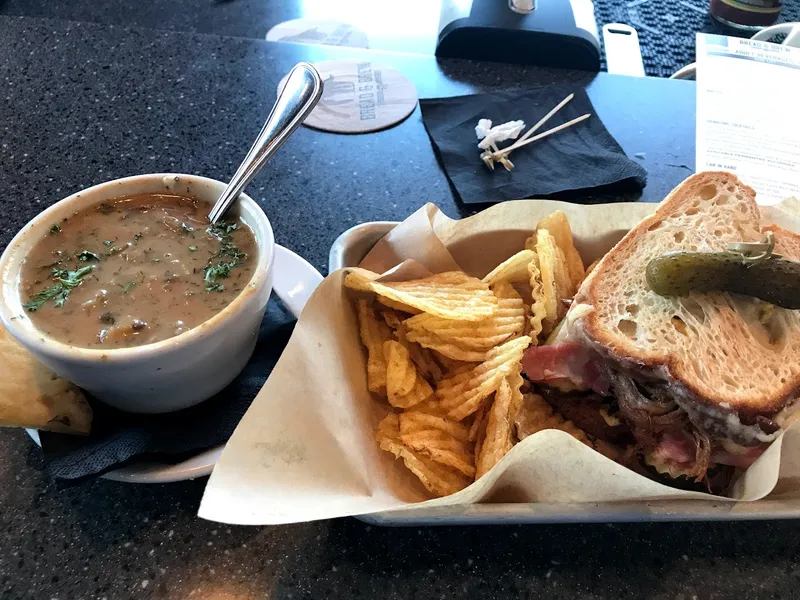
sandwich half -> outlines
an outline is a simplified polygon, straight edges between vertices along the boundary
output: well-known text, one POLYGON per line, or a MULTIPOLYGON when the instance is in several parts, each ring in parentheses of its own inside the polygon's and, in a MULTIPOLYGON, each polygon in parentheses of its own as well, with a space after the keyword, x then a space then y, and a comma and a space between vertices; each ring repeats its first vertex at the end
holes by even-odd
POLYGON ((561 328, 551 345, 529 348, 523 361, 527 378, 543 386, 569 387, 573 398, 584 389, 604 399, 614 418, 627 426, 632 438, 631 450, 640 464, 669 478, 684 478, 709 485, 710 477, 721 467, 747 468, 777 436, 800 395, 800 311, 784 309, 750 297, 723 292, 690 293, 679 297, 660 297, 647 286, 646 267, 652 259, 670 251, 726 251, 730 242, 761 242, 767 230, 774 232, 775 252, 786 259, 800 261, 800 236, 775 226, 763 227, 754 191, 727 172, 706 172, 691 177, 670 193, 653 214, 633 229, 603 258, 580 287, 561 328))

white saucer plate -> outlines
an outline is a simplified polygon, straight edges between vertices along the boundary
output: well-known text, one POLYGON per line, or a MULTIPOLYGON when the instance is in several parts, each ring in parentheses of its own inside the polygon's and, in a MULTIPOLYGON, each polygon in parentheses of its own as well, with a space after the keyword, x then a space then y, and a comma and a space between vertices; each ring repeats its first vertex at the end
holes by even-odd
MULTIPOLYGON (((216 447, 205 450, 182 462, 174 464, 166 464, 150 462, 137 462, 109 472, 101 476, 105 479, 128 483, 167 483, 187 480, 210 475, 225 446, 223 444, 216 447)), ((276 248, 273 282, 273 290, 289 310, 298 317, 313 292, 322 280, 322 276, 313 266, 300 256, 277 244, 276 248)), ((36 444, 41 446, 38 431, 28 428, 27 432, 36 444)))

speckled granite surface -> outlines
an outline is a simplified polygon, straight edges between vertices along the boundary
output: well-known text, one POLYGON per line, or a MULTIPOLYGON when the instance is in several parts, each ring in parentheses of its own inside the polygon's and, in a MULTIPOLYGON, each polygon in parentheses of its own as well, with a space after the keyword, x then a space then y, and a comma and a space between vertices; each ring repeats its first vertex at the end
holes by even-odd
POLYGON ((50 0, 0 0, 0 14, 44 18, 61 19, 110 25, 181 31, 263 39, 268 29, 278 23, 303 16, 302 0, 92 0, 72 0, 61 2, 54 2, 50 0))
MULTIPOLYGON (((22 431, 0 432, 0 598, 7 599, 197 598, 206 600, 380 598, 389 600, 476 598, 794 598, 800 593, 800 523, 503 527, 468 529, 381 529, 351 519, 283 527, 255 528, 229 527, 196 519, 204 480, 146 487, 101 481, 59 491, 41 474, 38 452, 22 431)), ((272 104, 274 85, 296 60, 322 58, 322 50, 205 36, 154 32, 0 16, 0 241, 3 248, 15 231, 43 207, 82 187, 115 177, 147 171, 177 170, 224 178, 232 172, 272 104)), ((278 241, 299 252, 324 271, 330 242, 346 227, 364 220, 401 218, 430 199, 452 216, 466 214, 451 198, 417 114, 397 128, 370 136, 345 137, 300 130, 248 189, 271 216, 278 241)), ((693 87, 684 83, 599 77, 588 88, 602 118, 629 153, 642 152, 652 180, 645 193, 654 196, 682 178, 693 157, 693 87)), ((379 57, 410 75, 424 96, 462 93, 471 89, 571 80, 590 83, 587 75, 453 63, 388 55, 379 57)))
MULTIPOLYGON (((40 209, 75 191, 106 180, 144 172, 185 172, 226 180, 232 174, 269 113, 278 81, 299 60, 318 60, 328 57, 365 57, 397 68, 413 79, 421 97, 456 95, 478 90, 572 82, 586 86, 601 119, 630 156, 636 155, 650 175, 642 199, 657 201, 686 176, 694 162, 694 83, 454 61, 438 64, 433 58, 262 42, 250 40, 0 16, 0 77, 1 93, 0 188, 15 200, 0 234, 0 248, 40 209)), ((451 217, 470 213, 453 202, 446 180, 438 167, 418 110, 399 126, 376 134, 353 136, 327 134, 301 128, 247 189, 269 214, 278 242, 300 253, 324 270, 330 245, 338 234, 359 221, 400 219, 428 201, 436 203, 451 217)), ((586 201, 612 201, 620 198, 604 195, 586 201)))
POLYGON ((149 486, 98 481, 78 488, 58 492, 37 473, 38 459, 22 432, 4 432, 0 438, 0 524, 4 544, 0 557, 0 598, 45 600, 190 599, 212 600, 367 599, 397 600, 460 599, 629 599, 650 598, 658 600, 796 598, 800 589, 800 527, 799 523, 611 525, 401 529, 371 527, 353 519, 277 527, 230 527, 200 520, 194 515, 205 481, 149 486))
MULTIPOLYGON (((426 0, 421 0, 411 7, 406 3, 396 3, 395 13, 402 23, 393 30, 385 25, 380 13, 390 4, 365 0, 331 0, 327 2, 311 2, 304 0, 70 0, 0 0, 0 14, 48 17, 107 24, 263 38, 268 29, 280 22, 301 17, 318 18, 322 15, 331 15, 330 5, 336 3, 339 20, 357 23, 368 35, 373 48, 428 54, 433 54, 436 43, 439 0, 428 0, 433 10, 420 10, 426 0), (407 15, 414 9, 421 14, 413 20, 407 15), (409 31, 410 23, 415 31, 409 31)), ((651 76, 667 77, 695 59, 695 32, 731 34, 708 15, 708 0, 684 0, 669 2, 642 0, 593 0, 595 18, 599 32, 607 23, 625 23, 637 29, 645 72, 651 76)), ((800 1, 785 0, 780 22, 797 21, 800 14, 800 1)), ((469 3, 448 1, 452 4, 469 6, 469 3)))

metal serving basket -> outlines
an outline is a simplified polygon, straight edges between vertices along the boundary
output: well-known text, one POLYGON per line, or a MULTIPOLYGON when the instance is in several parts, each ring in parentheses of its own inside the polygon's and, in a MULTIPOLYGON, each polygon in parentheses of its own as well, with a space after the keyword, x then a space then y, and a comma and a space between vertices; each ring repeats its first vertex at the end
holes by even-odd
MULTIPOLYGON (((766 499, 760 501, 736 503, 681 500, 563 504, 529 503, 488 504, 432 508, 408 509, 359 516, 361 520, 375 525, 394 526, 556 523, 584 523, 757 520, 800 518, 800 499, 766 499)), ((377 242, 397 224, 396 222, 368 222, 351 228, 339 236, 332 246, 329 257, 329 273, 345 267, 357 266, 377 242)))

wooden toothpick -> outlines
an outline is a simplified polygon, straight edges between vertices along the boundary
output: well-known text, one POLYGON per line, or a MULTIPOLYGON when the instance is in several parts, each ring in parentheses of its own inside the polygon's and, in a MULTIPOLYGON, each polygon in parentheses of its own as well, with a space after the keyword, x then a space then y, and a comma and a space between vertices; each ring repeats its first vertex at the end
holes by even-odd
POLYGON ((494 170, 494 161, 496 160, 502 164, 508 172, 514 167, 513 163, 508 159, 508 155, 514 150, 546 136, 566 128, 591 116, 586 114, 536 136, 530 137, 534 133, 562 108, 574 98, 574 94, 571 93, 559 103, 541 119, 526 132, 514 143, 506 148, 500 149, 494 144, 491 144, 490 150, 484 151, 480 156, 484 163, 492 170, 494 170))
POLYGON ((510 146, 499 151, 491 154, 491 158, 499 160, 499 159, 507 156, 512 151, 541 139, 562 130, 572 126, 587 119, 591 116, 591 113, 587 113, 583 115, 537 135, 524 140, 521 140, 510 146))
POLYGON ((571 93, 558 104, 515 142, 517 144, 526 140, 534 133, 562 108, 574 98, 574 93, 571 93))

